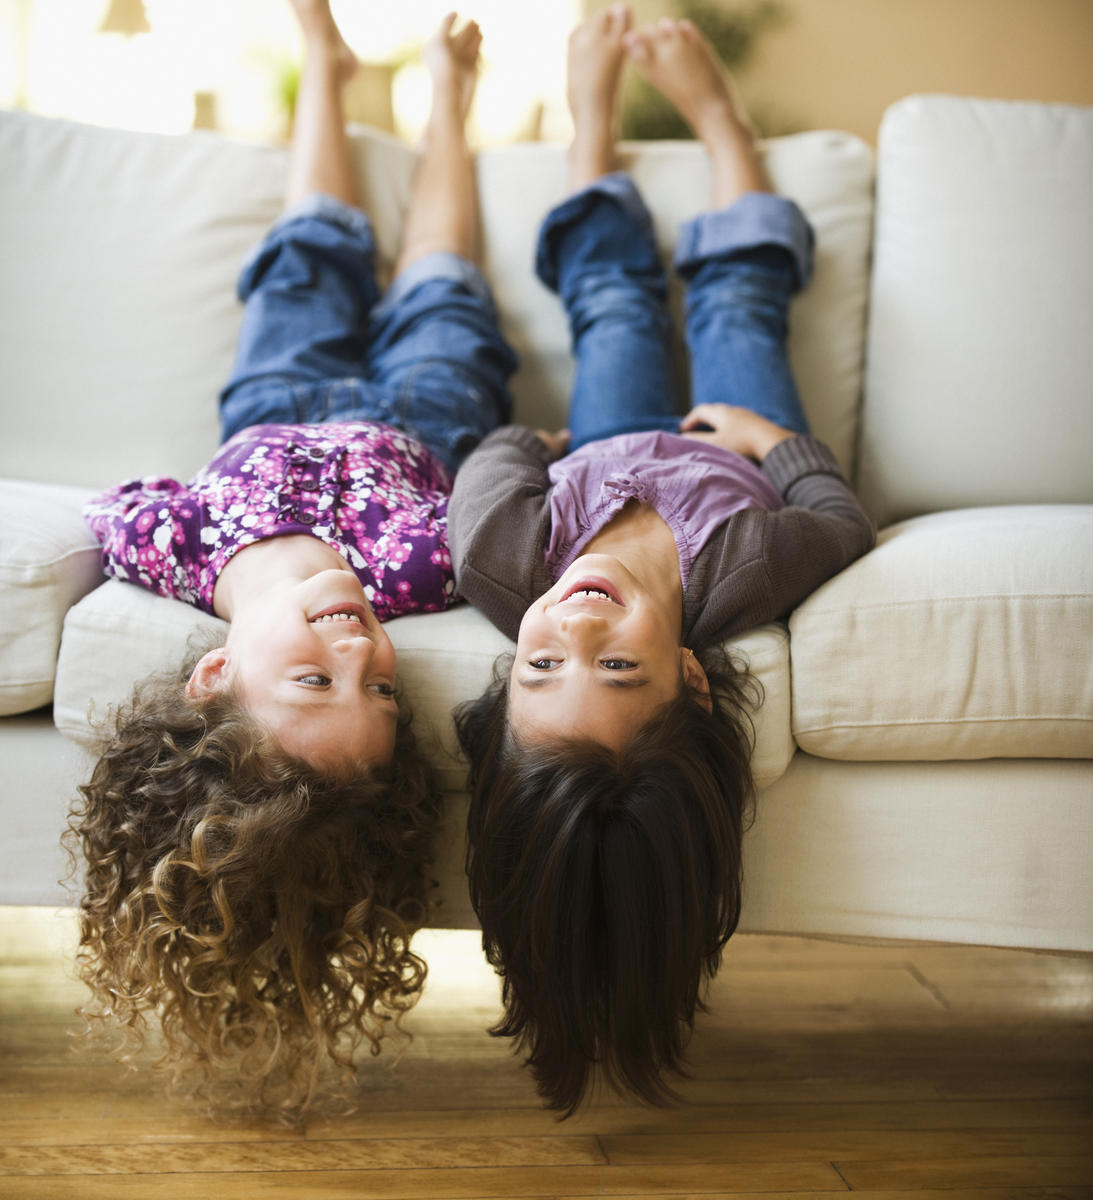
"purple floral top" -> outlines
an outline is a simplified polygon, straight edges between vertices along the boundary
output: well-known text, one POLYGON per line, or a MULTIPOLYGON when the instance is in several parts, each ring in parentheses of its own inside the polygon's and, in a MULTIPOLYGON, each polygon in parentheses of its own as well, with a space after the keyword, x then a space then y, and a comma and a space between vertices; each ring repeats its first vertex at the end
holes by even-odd
POLYGON ((241 431, 225 443, 211 462, 185 486, 174 479, 150 477, 119 484, 91 500, 85 508, 86 520, 103 547, 102 560, 106 573, 211 612, 213 591, 220 572, 235 552, 260 540, 280 535, 309 533, 320 538, 348 560, 381 622, 410 612, 441 611, 457 600, 447 538, 447 509, 451 484, 450 473, 424 445, 387 425, 357 422, 314 425, 257 425, 241 431))

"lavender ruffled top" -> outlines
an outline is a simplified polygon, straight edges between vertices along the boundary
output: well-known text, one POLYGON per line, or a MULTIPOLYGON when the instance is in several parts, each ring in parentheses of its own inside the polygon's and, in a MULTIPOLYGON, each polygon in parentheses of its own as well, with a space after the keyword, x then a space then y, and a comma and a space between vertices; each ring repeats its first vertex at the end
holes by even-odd
POLYGON ((622 435, 588 444, 550 465, 551 536, 545 552, 546 567, 557 579, 582 552, 584 547, 631 499, 652 506, 671 528, 679 553, 682 585, 686 587, 693 561, 716 528, 741 509, 755 506, 774 512, 785 505, 780 493, 750 459, 695 439, 662 432, 622 435))

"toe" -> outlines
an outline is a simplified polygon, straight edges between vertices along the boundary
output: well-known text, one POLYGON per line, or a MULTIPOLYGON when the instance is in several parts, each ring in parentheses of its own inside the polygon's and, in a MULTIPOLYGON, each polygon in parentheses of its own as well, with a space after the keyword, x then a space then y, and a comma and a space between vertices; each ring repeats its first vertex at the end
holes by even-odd
POLYGON ((651 53, 646 34, 642 31, 631 31, 624 39, 624 45, 627 52, 634 61, 647 64, 651 59, 651 53))

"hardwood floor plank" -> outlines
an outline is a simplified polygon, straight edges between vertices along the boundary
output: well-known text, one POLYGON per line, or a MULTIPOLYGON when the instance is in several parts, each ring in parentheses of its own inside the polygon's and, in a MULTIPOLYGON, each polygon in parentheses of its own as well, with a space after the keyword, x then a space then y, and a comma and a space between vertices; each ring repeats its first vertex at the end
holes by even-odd
POLYGON ((0 1175, 56 1175, 265 1172, 278 1171, 367 1171, 397 1168, 415 1169, 597 1165, 606 1161, 594 1137, 516 1138, 448 1138, 406 1137, 398 1139, 376 1139, 315 1142, 255 1141, 177 1145, 168 1143, 0 1147, 0 1175))
MULTIPOLYGON (((88 1177, 79 1180, 78 1200, 169 1200, 210 1200, 210 1193, 201 1190, 205 1180, 181 1179, 160 1176, 129 1182, 112 1179, 88 1177)), ((914 1200, 1093 1200, 1093 1187, 1078 1185, 1047 1187, 950 1188, 910 1193, 914 1200)), ((360 1194, 352 1180, 325 1178, 315 1186, 302 1176, 266 1176, 257 1180, 263 1187, 262 1196, 271 1195, 277 1200, 355 1200, 360 1194)), ((0 1200, 73 1200, 72 1179, 32 1178, 17 1181, 20 1192, 7 1190, 0 1179, 0 1200)), ((612 1200, 775 1200, 770 1192, 726 1191, 676 1191, 668 1193, 634 1192, 612 1194, 612 1200)), ((225 1184, 229 1190, 216 1193, 211 1200, 253 1200, 255 1179, 220 1179, 215 1182, 225 1184)), ((830 1200, 846 1192, 807 1190, 776 1194, 779 1200, 830 1200)), ((901 1190, 872 1190, 855 1193, 855 1200, 909 1200, 909 1193, 901 1190)), ((398 1190, 375 1196, 371 1200, 421 1200, 422 1194, 398 1190)), ((602 1193, 567 1193, 563 1200, 596 1200, 602 1193)), ((481 1193, 476 1196, 461 1196, 459 1200, 497 1200, 481 1193)), ((450 1195, 429 1191, 430 1200, 450 1200, 450 1195)))
MULTIPOLYGON (((157 1200, 161 1197, 193 1196, 216 1200, 249 1200, 272 1195, 284 1200, 292 1196, 353 1200, 389 1200, 393 1197, 438 1200, 521 1200, 532 1197, 569 1197, 583 1194, 612 1197, 640 1194, 656 1197, 672 1197, 689 1192, 810 1192, 845 1195, 847 1186, 828 1163, 767 1163, 728 1168, 682 1164, 668 1168, 555 1166, 442 1169, 294 1171, 133 1175, 44 1177, 33 1192, 31 1176, 14 1181, 28 1189, 11 1193, 32 1200, 48 1197, 87 1200, 157 1200)), ((12 1179, 2 1181, 10 1188, 12 1179)))
POLYGON ((813 1159, 856 1160, 1000 1158, 1005 1157, 1058 1157, 1083 1154, 1089 1146, 1088 1129, 1059 1130, 1055 1129, 955 1130, 934 1129, 908 1132, 894 1130, 810 1133, 737 1133, 725 1131, 717 1133, 602 1135, 599 1141, 612 1165, 658 1164, 683 1161, 695 1163, 727 1163, 813 1159))
MULTIPOLYGON (((1047 1189, 1036 1187, 962 1188, 944 1189, 909 1193, 913 1200, 1093 1200, 1093 1189, 1079 1184, 1047 1189)), ((675 1193, 670 1196, 656 1195, 655 1200, 773 1200, 769 1194, 719 1191, 696 1193, 675 1193)), ((853 1192, 854 1200, 910 1200, 907 1191, 892 1190, 874 1191, 853 1192)), ((792 1200, 832 1200, 832 1192, 792 1192, 792 1200)), ((611 1200, 654 1200, 650 1192, 616 1197, 611 1200)), ((566 1197, 565 1200, 596 1200, 592 1195, 566 1197)))
MULTIPOLYGON (((1069 1185, 1047 1189, 1037 1187, 959 1188, 909 1192, 898 1190, 853 1192, 854 1200, 917 1200, 1093 1200, 1093 1188, 1080 1185, 1069 1185)), ((705 1192, 657 1196, 655 1200, 773 1200, 769 1194, 720 1191, 715 1193, 705 1192)), ((792 1200, 832 1200, 832 1194, 828 1192, 792 1192, 792 1200)), ((613 1197, 613 1200, 654 1200, 650 1193, 613 1197)), ((569 1196, 564 1200, 595 1200, 594 1196, 569 1196)))
MULTIPOLYGON (((936 1101, 897 1103, 786 1103, 692 1106, 653 1110, 636 1106, 601 1107, 579 1112, 567 1122, 559 1123, 554 1116, 540 1109, 492 1110, 432 1110, 411 1115, 431 1128, 455 1135, 476 1130, 483 1134, 506 1131, 516 1134, 597 1132, 600 1136, 618 1134, 751 1132, 796 1130, 807 1131, 1010 1128, 1018 1127, 1093 1128, 1093 1101, 1046 1100, 1024 1101, 1000 1099, 985 1101, 936 1101)), ((405 1112, 355 1114, 309 1125, 305 1137, 386 1136, 404 1127, 411 1114, 405 1112)))
MULTIPOLYGON (((143 1104, 130 1111, 115 1111, 114 1115, 92 1118, 58 1113, 55 1105, 48 1109, 29 1105, 27 1114, 21 1119, 0 1120, 0 1149, 19 1147, 48 1147, 110 1145, 119 1142, 119 1127, 124 1127, 124 1139, 127 1144, 148 1144, 240 1142, 298 1142, 304 1140, 301 1132, 269 1123, 238 1124, 211 1121, 203 1117, 178 1116, 165 1106, 163 1114, 150 1119, 146 1114, 149 1106, 143 1104)), ((417 1117, 412 1114, 402 1113, 402 1130, 412 1126, 417 1117)))
POLYGON ((779 1104, 688 1106, 653 1111, 635 1106, 596 1107, 563 1123, 542 1108, 490 1109, 406 1109, 375 1111, 307 1123, 302 1132, 268 1123, 227 1120, 212 1122, 202 1116, 188 1115, 167 1103, 149 1105, 147 1099, 114 1097, 106 1102, 109 1111, 98 1117, 89 1115, 93 1094, 65 1099, 52 1096, 27 1096, 9 1106, 19 1116, 0 1119, 0 1146, 116 1143, 119 1122, 124 1122, 127 1142, 318 1141, 401 1137, 408 1128, 427 1129, 434 1137, 561 1136, 588 1133, 599 1136, 722 1133, 729 1136, 758 1132, 843 1133, 854 1130, 972 1130, 1053 1128, 1080 1138, 1093 1128, 1093 1102, 1080 1100, 1008 1101, 939 1101, 900 1103, 779 1104))
POLYGON ((1031 1157, 895 1160, 883 1162, 863 1162, 837 1161, 836 1166, 854 1192, 887 1188, 916 1192, 931 1188, 1008 1186, 1050 1188, 1074 1185, 1093 1186, 1093 1154, 1051 1157, 1038 1155, 1031 1157))
MULTIPOLYGON (((1071 1041, 1074 1062, 1038 1062, 1030 1053, 1017 1068, 999 1076, 993 1064, 969 1054, 958 1067, 927 1068, 911 1056, 900 1058, 877 1051, 856 1076, 824 1058, 802 1061, 799 1075, 778 1079, 764 1078, 758 1065, 750 1077, 695 1081, 680 1088, 685 1103, 674 1112, 708 1107, 815 1104, 865 1105, 993 1102, 1002 1097, 1021 1102, 1060 1102, 1085 1107, 1093 1097, 1093 1065, 1071 1041)), ((76 1104, 82 1097, 91 1107, 83 1114, 147 1113, 149 1104, 183 1116, 199 1116, 193 1109, 165 1098, 163 1080, 151 1071, 126 1073, 111 1063, 81 1070, 75 1065, 44 1068, 4 1063, 0 1069, 0 1119, 19 1118, 29 1102, 56 1103, 57 1112, 77 1114, 76 1104)), ((528 1080, 512 1077, 506 1067, 502 1078, 488 1071, 468 1071, 461 1086, 458 1075, 442 1082, 420 1071, 412 1081, 391 1082, 378 1075, 369 1079, 359 1101, 363 1114, 414 1110, 419 1106, 456 1113, 468 1105, 493 1111, 539 1110, 539 1103, 528 1080)), ((609 1096, 594 1106, 624 1118, 649 1111, 609 1096)))

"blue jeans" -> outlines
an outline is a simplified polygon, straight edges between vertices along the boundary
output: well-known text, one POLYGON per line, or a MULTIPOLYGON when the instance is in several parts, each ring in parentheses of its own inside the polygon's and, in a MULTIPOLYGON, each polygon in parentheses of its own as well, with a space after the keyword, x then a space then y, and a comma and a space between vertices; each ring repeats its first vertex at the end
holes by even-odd
MULTIPOLYGON (((618 173, 604 177, 550 211, 543 223, 535 256, 538 278, 561 295, 568 317, 577 367, 569 410, 570 449, 621 433, 678 429, 682 410, 673 389, 667 286, 648 211, 629 177, 618 173)), ((747 193, 729 208, 701 215, 683 226, 675 253, 675 271, 686 281, 685 322, 691 362, 691 404, 722 403, 749 408, 785 428, 808 434, 809 428, 786 355, 787 311, 791 295, 806 284, 811 273, 813 233, 794 202, 771 193, 747 193)))
POLYGON ((245 307, 234 367, 219 400, 223 440, 251 424, 375 421, 391 425, 427 444, 453 472, 486 434, 511 418, 512 403, 507 384, 517 360, 500 332, 489 287, 474 265, 451 253, 434 253, 411 264, 381 297, 374 276, 375 241, 364 212, 317 194, 283 216, 244 265, 237 289, 245 307))

